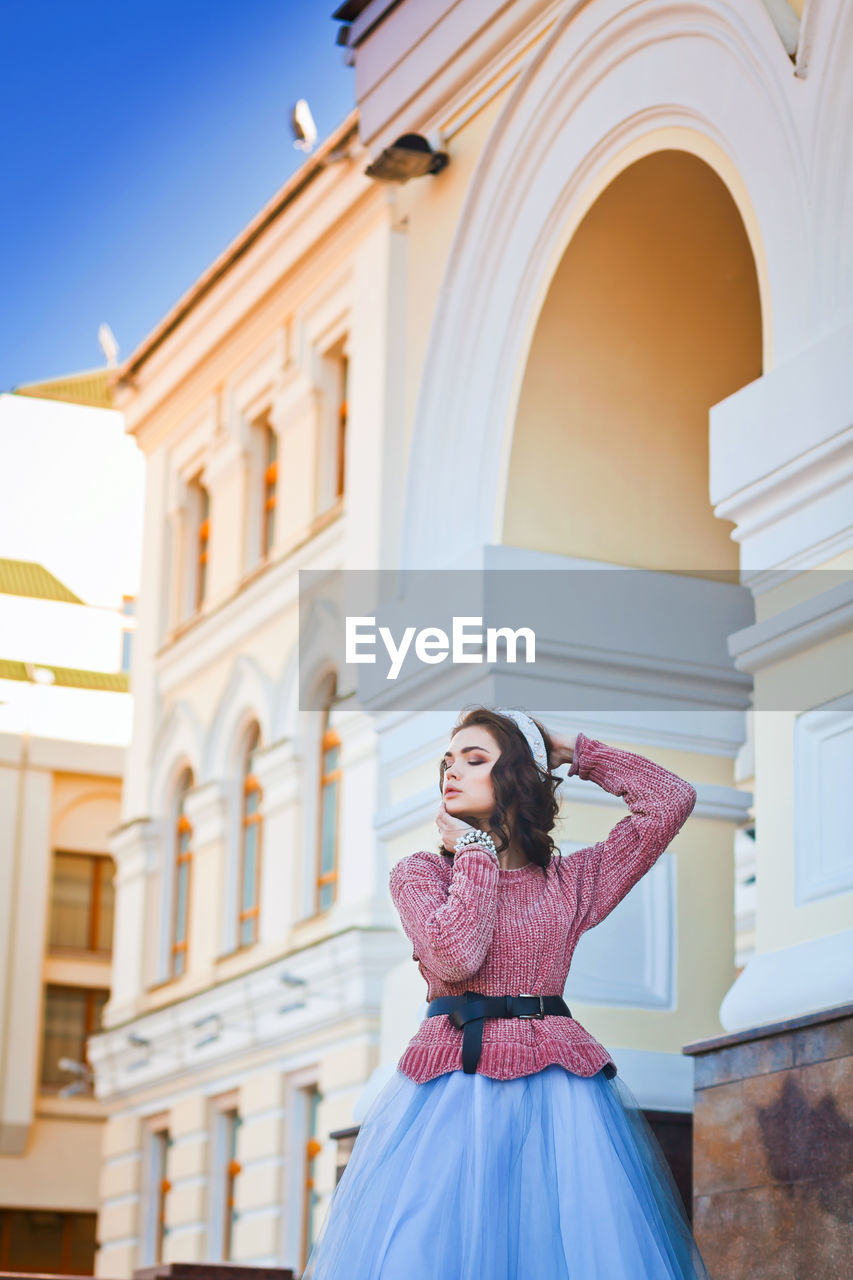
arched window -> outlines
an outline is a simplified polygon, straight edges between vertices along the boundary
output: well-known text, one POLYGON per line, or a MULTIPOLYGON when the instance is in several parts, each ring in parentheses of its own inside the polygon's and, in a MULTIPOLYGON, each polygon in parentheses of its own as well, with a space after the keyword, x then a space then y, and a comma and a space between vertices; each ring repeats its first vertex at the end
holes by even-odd
POLYGON ((317 910, 322 911, 332 904, 336 896, 339 799, 341 772, 339 765, 340 739, 334 730, 329 727, 329 711, 327 708, 321 743, 318 850, 317 910))
POLYGON ((261 826, 262 822, 260 785, 254 773, 254 755, 260 744, 260 731, 256 722, 250 730, 243 758, 241 842, 239 888, 238 945, 242 947, 251 945, 258 940, 260 890, 261 826))
POLYGON ((187 794, 193 782, 191 769, 186 769, 182 775, 179 783, 175 835, 175 855, 171 958, 171 977, 178 977, 185 973, 187 968, 188 928, 192 854, 192 828, 184 810, 187 794))

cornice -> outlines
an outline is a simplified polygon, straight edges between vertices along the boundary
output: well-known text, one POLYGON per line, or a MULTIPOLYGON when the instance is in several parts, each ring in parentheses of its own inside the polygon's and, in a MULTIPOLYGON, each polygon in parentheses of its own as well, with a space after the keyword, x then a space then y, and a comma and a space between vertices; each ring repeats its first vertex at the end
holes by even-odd
POLYGON ((853 576, 851 579, 787 609, 772 617, 736 632, 729 637, 728 647, 738 669, 744 672, 754 673, 765 667, 796 655, 836 636, 849 632, 853 627, 853 576))

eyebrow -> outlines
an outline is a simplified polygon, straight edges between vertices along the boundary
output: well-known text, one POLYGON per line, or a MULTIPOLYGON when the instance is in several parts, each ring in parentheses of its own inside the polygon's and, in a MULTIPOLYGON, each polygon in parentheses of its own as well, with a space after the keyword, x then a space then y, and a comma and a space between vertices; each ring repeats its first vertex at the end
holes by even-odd
MULTIPOLYGON (((488 753, 488 748, 473 745, 461 749, 460 754, 466 754, 473 751, 482 751, 488 753)), ((454 754, 448 749, 444 754, 443 759, 445 760, 454 754)))

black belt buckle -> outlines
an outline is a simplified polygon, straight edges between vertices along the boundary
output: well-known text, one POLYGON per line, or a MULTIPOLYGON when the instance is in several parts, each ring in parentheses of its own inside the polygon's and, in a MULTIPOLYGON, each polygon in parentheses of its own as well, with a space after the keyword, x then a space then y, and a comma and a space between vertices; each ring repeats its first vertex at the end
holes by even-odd
POLYGON ((523 997, 528 996, 539 1000, 539 1012, 535 1012, 530 1014, 524 1014, 520 1013, 516 1016, 520 1018, 533 1019, 544 1019, 545 1015, 544 1006, 544 1000, 542 994, 528 993, 519 993, 519 997, 523 997))

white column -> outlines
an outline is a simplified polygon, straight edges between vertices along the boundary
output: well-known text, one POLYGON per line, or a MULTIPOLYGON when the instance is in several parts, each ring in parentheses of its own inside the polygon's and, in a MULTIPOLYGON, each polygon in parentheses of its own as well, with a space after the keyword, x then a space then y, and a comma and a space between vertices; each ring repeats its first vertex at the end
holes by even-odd
POLYGON ((189 912, 188 969, 195 975, 212 969, 219 951, 222 888, 224 879, 227 838, 228 806, 227 784, 215 780, 194 789, 187 795, 184 811, 192 826, 192 855, 189 912))
POLYGON ((202 482, 210 492, 210 538, 208 548, 208 571, 205 607, 212 607, 232 594, 243 574, 243 543, 242 532, 245 520, 246 476, 248 457, 239 440, 227 435, 212 454, 204 470, 202 482))
POLYGON ((373 717, 366 713, 335 708, 329 721, 341 738, 341 788, 339 828, 338 832, 340 874, 338 908, 344 920, 357 924, 373 924, 372 909, 378 904, 385 905, 388 895, 384 850, 380 858, 380 845, 374 822, 378 801, 379 743, 373 717))
POLYGON ((385 223, 364 240, 356 257, 351 322, 346 471, 346 490, 358 499, 348 505, 348 567, 397 568, 405 497, 404 475, 409 443, 406 433, 407 413, 405 392, 406 340, 409 331, 406 318, 408 237, 385 223))
POLYGON ((180 521, 177 512, 170 519, 168 510, 169 455, 164 446, 147 458, 146 469, 145 518, 139 601, 137 608, 137 625, 133 636, 131 685, 133 694, 133 716, 132 737, 127 751, 122 790, 122 821, 128 822, 148 813, 149 757, 150 744, 155 734, 159 708, 155 656, 175 618, 177 603, 170 604, 170 593, 175 589, 177 566, 176 547, 180 545, 180 521))
POLYGON ((716 515, 735 521, 744 575, 756 596, 757 623, 731 636, 728 644, 739 669, 754 674, 756 801, 756 950, 722 1001, 719 1019, 729 1032, 820 1010, 853 999, 853 861, 849 849, 849 823, 842 811, 853 766, 853 622, 853 530, 853 384, 849 373, 853 323, 826 334, 710 410, 710 489, 716 515))
POLYGON ((300 838, 302 763, 296 754, 292 739, 284 739, 255 754, 254 771, 262 791, 261 880, 261 908, 259 926, 259 939, 262 943, 281 940, 300 914, 293 899, 299 882, 294 874, 301 856, 302 843, 300 838))
POLYGON ((317 454, 320 426, 321 400, 319 391, 300 373, 281 380, 274 399, 270 420, 278 438, 278 472, 275 541, 276 549, 288 546, 308 531, 316 514, 317 454))
POLYGON ((170 1144, 168 1153, 167 1174, 171 1186, 166 1199, 166 1231, 163 1250, 165 1262, 200 1262, 204 1259, 206 1242, 206 1224, 209 1198, 208 1125, 208 1103, 204 1095, 181 1096, 172 1104, 170 1119, 170 1144))
POLYGON ((110 850, 116 864, 115 885, 115 910, 111 975, 111 997, 104 1016, 105 1026, 116 1025, 135 1015, 138 1001, 145 987, 147 974, 154 975, 158 970, 157 955, 158 938, 149 936, 146 925, 157 903, 150 901, 148 883, 151 878, 156 886, 156 874, 161 862, 163 832, 161 823, 147 819, 141 819, 121 827, 111 835, 110 850), (146 947, 152 948, 146 966, 146 947))
POLYGON ((13 826, 10 850, 13 893, 8 931, 3 940, 1 976, 7 996, 4 1019, 0 1029, 0 1154, 23 1154, 34 1118, 35 1096, 40 1073, 41 1041, 38 1034, 43 1019, 33 1016, 33 1010, 42 1010, 44 997, 42 980, 51 865, 50 832, 53 777, 49 772, 25 770, 18 775, 17 822, 13 826))
POLYGON ((192 577, 189 571, 191 562, 190 540, 192 532, 187 487, 182 477, 173 472, 170 478, 170 489, 168 507, 166 514, 169 547, 166 619, 166 628, 169 632, 189 617, 194 603, 191 599, 192 577))
POLYGON ((236 1183, 236 1219, 233 1240, 234 1260, 261 1265, 275 1265, 281 1254, 282 1217, 286 1202, 284 1176, 286 1164, 285 1143, 285 1120, 286 1076, 276 1069, 252 1074, 241 1084, 239 1110, 241 1123, 238 1135, 238 1159, 242 1168, 236 1183))

